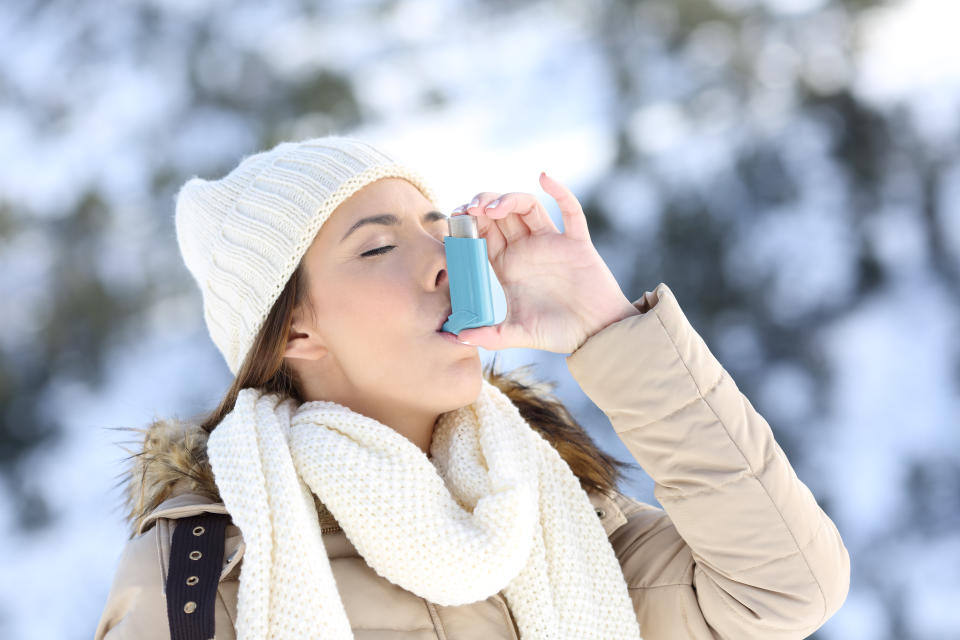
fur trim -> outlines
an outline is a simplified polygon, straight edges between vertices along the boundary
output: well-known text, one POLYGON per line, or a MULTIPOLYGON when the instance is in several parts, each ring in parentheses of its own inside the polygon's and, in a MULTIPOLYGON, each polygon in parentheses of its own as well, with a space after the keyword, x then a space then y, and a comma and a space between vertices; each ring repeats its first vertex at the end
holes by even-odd
MULTIPOLYGON (((165 500, 186 492, 197 493, 216 502, 222 502, 206 453, 207 433, 197 423, 173 418, 162 418, 154 421, 145 429, 124 427, 120 429, 142 434, 142 443, 139 451, 131 452, 129 466, 118 483, 124 487, 125 519, 130 525, 129 538, 135 537, 143 520, 165 500)), ((526 375, 529 365, 504 373, 495 370, 495 360, 484 372, 485 378, 504 392, 519 409, 523 417, 555 447, 579 479, 585 491, 605 491, 615 488, 620 479, 619 467, 631 465, 615 459, 599 449, 562 403, 552 395, 553 383, 536 382, 526 375)))
POLYGON ((206 453, 207 433, 197 424, 172 418, 163 418, 154 421, 146 428, 123 428, 143 435, 140 451, 131 453, 129 465, 119 482, 124 488, 125 520, 132 526, 128 537, 133 538, 137 533, 143 520, 164 501, 174 496, 189 492, 200 494, 217 502, 221 501, 206 453))

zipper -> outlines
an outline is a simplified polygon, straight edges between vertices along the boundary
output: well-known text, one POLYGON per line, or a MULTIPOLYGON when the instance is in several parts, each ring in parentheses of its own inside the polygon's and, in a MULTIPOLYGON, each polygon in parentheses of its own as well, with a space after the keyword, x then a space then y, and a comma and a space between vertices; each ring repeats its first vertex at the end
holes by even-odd
MULTIPOLYGON (((332 520, 332 514, 314 493, 313 497, 315 506, 319 516, 320 523, 327 519, 328 514, 332 520)), ((321 533, 331 533, 343 530, 334 519, 335 524, 324 526, 321 523, 321 533)))

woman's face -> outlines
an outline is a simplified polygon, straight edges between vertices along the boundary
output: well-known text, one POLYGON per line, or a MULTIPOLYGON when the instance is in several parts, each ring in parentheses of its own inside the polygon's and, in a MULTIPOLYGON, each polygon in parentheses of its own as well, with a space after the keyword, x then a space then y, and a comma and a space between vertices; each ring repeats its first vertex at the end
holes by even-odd
POLYGON ((451 306, 443 238, 448 233, 447 216, 435 211, 430 201, 412 184, 400 178, 384 178, 363 187, 339 206, 321 228, 304 257, 310 299, 316 319, 306 309, 297 311, 285 354, 299 374, 307 400, 332 400, 393 426, 406 421, 410 430, 435 419, 439 414, 472 403, 480 392, 482 377, 478 348, 449 341, 435 331, 451 306), (397 224, 360 223, 365 217, 395 215, 397 224))

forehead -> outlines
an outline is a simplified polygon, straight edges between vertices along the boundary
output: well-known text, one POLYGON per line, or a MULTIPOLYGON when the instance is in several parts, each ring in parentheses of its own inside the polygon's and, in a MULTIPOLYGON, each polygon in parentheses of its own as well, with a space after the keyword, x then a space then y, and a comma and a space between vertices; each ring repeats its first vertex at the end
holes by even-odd
POLYGON ((339 223, 348 224, 352 222, 350 218, 379 213, 393 213, 399 215, 405 212, 412 212, 421 210, 425 206, 429 206, 430 202, 413 184, 402 178, 389 177, 379 179, 364 186, 348 198, 335 209, 331 219, 336 215, 339 223))
POLYGON ((315 252, 333 248, 340 243, 340 239, 349 228, 359 219, 371 215, 390 213, 402 218, 411 215, 418 215, 433 207, 431 203, 412 183, 404 179, 391 177, 379 179, 364 186, 342 202, 322 225, 309 250, 315 252))

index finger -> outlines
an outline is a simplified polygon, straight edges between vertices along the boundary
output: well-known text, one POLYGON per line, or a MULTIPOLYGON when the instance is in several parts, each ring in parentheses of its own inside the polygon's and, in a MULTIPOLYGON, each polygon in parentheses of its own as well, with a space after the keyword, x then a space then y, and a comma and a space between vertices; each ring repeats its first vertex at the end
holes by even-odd
POLYGON ((526 227, 530 235, 538 235, 548 233, 560 233, 558 229, 543 206, 533 194, 522 192, 511 192, 501 196, 497 205, 492 208, 485 209, 485 213, 493 219, 503 219, 513 214, 518 214, 520 220, 526 227))

